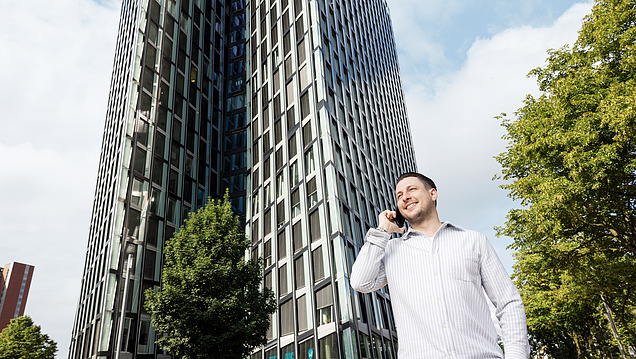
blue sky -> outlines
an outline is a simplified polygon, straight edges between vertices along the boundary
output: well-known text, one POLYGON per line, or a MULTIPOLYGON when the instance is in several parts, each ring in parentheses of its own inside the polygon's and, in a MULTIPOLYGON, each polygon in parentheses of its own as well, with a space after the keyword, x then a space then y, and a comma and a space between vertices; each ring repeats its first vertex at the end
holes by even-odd
MULTIPOLYGON (((58 358, 66 358, 80 287, 114 52, 119 13, 119 1, 61 0, 0 0, 0 47, 4 56, 0 57, 0 264, 18 260, 36 266, 26 311, 58 344, 58 358)), ((521 1, 515 0, 387 0, 393 20, 405 93, 419 170, 435 179, 440 192, 439 209, 441 218, 486 233, 499 253, 505 266, 511 271, 513 259, 506 247, 511 243, 509 238, 495 238, 493 227, 504 224, 506 212, 515 205, 491 178, 501 170, 492 157, 505 150, 502 128, 494 117, 502 112, 511 113, 520 107, 526 94, 537 93, 535 81, 525 77, 529 70, 543 64, 548 49, 560 47, 575 40, 583 17, 591 10, 591 2, 552 0, 521 1)))
POLYGON ((488 38, 507 29, 523 26, 542 27, 550 25, 576 2, 569 0, 544 0, 522 1, 496 0, 458 0, 440 1, 388 0, 394 22, 396 33, 403 76, 430 80, 444 73, 456 71, 465 63, 468 51, 477 38, 488 38), (410 42, 420 42, 419 46, 410 46, 410 42), (423 53, 419 51, 430 50, 423 53), (401 19, 399 23, 396 19, 401 19))

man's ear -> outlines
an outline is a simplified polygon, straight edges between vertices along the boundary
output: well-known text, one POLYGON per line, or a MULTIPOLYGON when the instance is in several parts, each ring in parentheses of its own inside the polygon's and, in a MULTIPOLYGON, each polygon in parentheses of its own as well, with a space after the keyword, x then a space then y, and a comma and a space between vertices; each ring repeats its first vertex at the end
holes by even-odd
POLYGON ((431 194, 431 199, 434 201, 435 205, 436 208, 438 203, 438 201, 437 203, 438 195, 437 190, 433 188, 432 187, 429 191, 430 196, 431 194))

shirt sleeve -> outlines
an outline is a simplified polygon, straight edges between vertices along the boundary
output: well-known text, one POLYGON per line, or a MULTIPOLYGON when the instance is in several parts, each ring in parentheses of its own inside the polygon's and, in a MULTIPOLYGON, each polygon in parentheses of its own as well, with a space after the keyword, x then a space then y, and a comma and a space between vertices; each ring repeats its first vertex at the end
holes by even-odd
POLYGON ((387 284, 387 281, 384 266, 384 257, 385 249, 390 239, 389 234, 376 229, 370 229, 365 238, 365 243, 359 253, 353 266, 350 276, 350 283, 352 288, 360 292, 367 293, 374 291, 381 288, 387 284))
POLYGON ((525 313, 525 309, 519 293, 502 264, 494 249, 484 235, 481 242, 482 255, 481 264, 482 280, 482 284, 487 295, 496 308, 495 314, 498 320, 502 330, 502 337, 506 359, 525 359, 529 358, 529 347, 525 313))

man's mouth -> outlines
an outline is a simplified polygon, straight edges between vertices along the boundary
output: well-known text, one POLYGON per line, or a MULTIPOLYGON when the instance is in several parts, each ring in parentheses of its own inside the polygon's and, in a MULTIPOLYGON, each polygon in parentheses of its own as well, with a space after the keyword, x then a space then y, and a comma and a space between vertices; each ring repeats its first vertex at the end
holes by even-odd
POLYGON ((417 203, 418 202, 411 202, 407 204, 406 204, 404 208, 406 209, 404 210, 409 210, 414 207, 417 203))

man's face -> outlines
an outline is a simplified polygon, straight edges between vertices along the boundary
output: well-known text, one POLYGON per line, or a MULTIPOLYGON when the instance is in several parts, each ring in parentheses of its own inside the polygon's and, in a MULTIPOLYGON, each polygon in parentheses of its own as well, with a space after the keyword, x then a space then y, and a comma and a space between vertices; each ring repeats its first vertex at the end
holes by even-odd
POLYGON ((401 180, 396 187, 396 197, 399 209, 403 216, 412 224, 424 221, 435 211, 435 204, 434 202, 437 198, 437 193, 435 189, 426 189, 425 185, 417 177, 408 177, 401 180))

